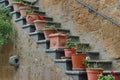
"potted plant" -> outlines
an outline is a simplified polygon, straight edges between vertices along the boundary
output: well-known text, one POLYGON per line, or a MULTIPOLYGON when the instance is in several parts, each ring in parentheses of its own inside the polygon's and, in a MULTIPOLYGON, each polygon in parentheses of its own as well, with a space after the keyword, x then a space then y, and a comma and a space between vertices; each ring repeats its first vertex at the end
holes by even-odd
POLYGON ((54 49, 65 48, 65 46, 67 38, 66 34, 56 33, 52 34, 49 35, 50 43, 50 49, 54 49))
POLYGON ((32 9, 31 8, 31 7, 24 5, 25 6, 20 6, 19 9, 21 16, 22 17, 26 17, 27 11, 32 9))
POLYGON ((76 48, 75 50, 75 45, 74 41, 73 43, 71 39, 67 39, 67 40, 64 51, 65 55, 65 58, 71 58, 72 54, 75 54, 76 48))
POLYGON ((88 80, 98 80, 98 75, 103 73, 103 68, 98 67, 97 63, 96 62, 93 66, 89 66, 88 60, 84 60, 83 63, 84 64, 88 67, 86 68, 87 76, 88 80))
POLYGON ((108 75, 98 74, 98 80, 115 80, 115 77, 113 75, 109 74, 108 75))
POLYGON ((24 5, 23 2, 23 0, 13 0, 13 4, 12 2, 14 10, 15 11, 19 12, 19 7, 24 5))
POLYGON ((73 70, 85 70, 86 67, 85 66, 83 63, 83 62, 86 58, 86 50, 87 52, 90 48, 91 47, 84 45, 86 44, 77 44, 76 47, 77 45, 77 50, 79 46, 81 50, 81 53, 77 53, 77 52, 74 54, 72 54, 72 62, 73 70))
POLYGON ((48 21, 42 20, 34 20, 35 27, 37 32, 43 32, 43 27, 45 27, 45 25, 46 25, 48 21))
POLYGON ((46 39, 49 39, 49 35, 52 34, 57 33, 57 30, 56 30, 54 25, 50 25, 46 24, 43 28, 43 31, 46 39))
POLYGON ((118 75, 113 72, 115 71, 111 71, 111 73, 109 74, 98 74, 98 80, 118 80, 119 78, 119 76, 118 75))
POLYGON ((35 13, 31 8, 31 10, 27 10, 26 13, 27 14, 26 17, 27 24, 33 24, 35 20, 39 20, 39 14, 35 13))

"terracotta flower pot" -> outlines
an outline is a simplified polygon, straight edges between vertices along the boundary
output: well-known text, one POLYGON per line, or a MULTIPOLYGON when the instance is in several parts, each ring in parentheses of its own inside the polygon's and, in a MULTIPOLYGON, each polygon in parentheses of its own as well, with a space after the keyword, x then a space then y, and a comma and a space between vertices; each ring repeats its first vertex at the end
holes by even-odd
POLYGON ((32 9, 30 7, 26 6, 20 6, 19 9, 21 16, 22 17, 26 17, 26 11, 32 9))
POLYGON ((67 34, 54 33, 56 34, 51 34, 49 35, 50 43, 50 48, 53 49, 64 48, 66 43, 67 38, 66 35, 67 34))
POLYGON ((35 13, 29 13, 31 14, 27 14, 26 17, 27 24, 33 24, 35 20, 39 20, 39 15, 35 13))
POLYGON ((86 54, 73 54, 72 57, 72 62, 73 70, 84 70, 85 69, 85 65, 83 64, 83 60, 87 59, 86 58, 86 54))
POLYGON ((46 28, 42 31, 44 31, 45 38, 48 39, 49 39, 49 35, 52 34, 57 33, 57 30, 53 28, 46 28))
POLYGON ((88 68, 86 69, 88 80, 98 80, 98 74, 99 74, 103 73, 103 69, 96 69, 92 68, 94 69, 90 68, 88 68))
POLYGON ((13 2, 13 7, 14 11, 18 11, 19 13, 19 7, 22 6, 23 6, 23 4, 19 2, 13 2))
POLYGON ((76 50, 73 48, 66 48, 64 49, 65 57, 66 58, 71 58, 72 54, 76 54, 75 53, 76 50))
POLYGON ((37 32, 43 32, 43 30, 42 30, 45 25, 46 25, 47 21, 43 20, 36 20, 34 21, 35 27, 37 32))

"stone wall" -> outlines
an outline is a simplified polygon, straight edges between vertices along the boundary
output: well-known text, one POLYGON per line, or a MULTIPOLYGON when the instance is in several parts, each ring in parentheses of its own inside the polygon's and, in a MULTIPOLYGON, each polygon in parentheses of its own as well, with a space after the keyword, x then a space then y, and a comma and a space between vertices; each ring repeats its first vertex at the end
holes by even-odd
POLYGON ((44 48, 39 45, 37 45, 36 41, 30 37, 26 31, 20 28, 16 27, 15 28, 17 32, 16 35, 15 44, 15 48, 14 52, 17 56, 18 54, 20 58, 20 65, 18 69, 16 70, 15 71, 14 76, 14 80, 73 80, 72 77, 68 77, 68 76, 64 74, 63 75, 62 68, 58 66, 54 63, 54 59, 49 56, 45 52, 44 48))
MULTIPOLYGON (((85 7, 84 7, 76 1, 74 0, 39 0, 39 2, 41 10, 47 12, 47 15, 53 17, 54 17, 54 21, 61 22, 63 28, 71 29, 72 34, 78 35, 80 36, 80 40, 81 42, 85 42, 90 43, 92 49, 90 50, 94 51, 98 51, 101 53, 100 56, 101 59, 119 59, 120 57, 120 35, 119 37, 120 31, 120 27, 117 26, 108 21, 100 16, 93 12, 94 13, 89 13, 88 9, 85 7)), ((119 23, 120 23, 120 11, 119 0, 80 0, 88 4, 97 10, 98 10, 102 13, 112 18, 119 23)), ((113 67, 120 67, 119 61, 114 60, 114 62, 118 65, 113 67)))

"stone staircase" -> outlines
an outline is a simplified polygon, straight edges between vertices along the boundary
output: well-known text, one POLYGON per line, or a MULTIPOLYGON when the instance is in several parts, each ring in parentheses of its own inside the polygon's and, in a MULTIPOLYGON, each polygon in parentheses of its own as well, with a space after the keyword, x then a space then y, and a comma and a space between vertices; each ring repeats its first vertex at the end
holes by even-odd
MULTIPOLYGON (((45 40, 44 33, 41 32, 41 33, 36 32, 35 27, 35 25, 33 24, 27 24, 25 18, 20 17, 20 13, 13 10, 12 6, 10 7, 11 9, 11 14, 13 18, 13 20, 20 26, 16 26, 23 29, 28 32, 28 35, 32 37, 31 38, 35 39, 36 43, 39 45, 43 46, 43 48, 46 53, 47 54, 54 59, 54 61, 58 66, 62 67, 63 71, 62 70, 63 75, 65 74, 73 77, 73 80, 87 80, 87 76, 86 71, 76 71, 78 70, 74 71, 72 69, 72 64, 71 59, 63 59, 60 57, 64 56, 64 50, 62 49, 49 49, 50 45, 50 41, 49 40, 45 40)), ((97 52, 87 52, 87 55, 90 56, 91 61, 90 59, 89 61, 90 65, 94 65, 92 64, 97 63, 100 67, 104 68, 104 74, 108 74, 111 73, 112 67, 112 61, 110 60, 100 60, 99 58, 99 54, 101 53, 97 52)), ((61 33, 67 34, 71 35, 68 37, 70 38, 75 42, 79 42, 79 36, 74 36, 71 34, 69 29, 64 29, 61 27, 61 23, 54 22, 53 18, 49 17, 44 13, 46 12, 37 11, 40 9, 37 7, 33 6, 34 9, 36 9, 36 13, 40 13, 38 14, 43 15, 45 16, 44 20, 50 21, 47 24, 55 25, 57 29, 57 31, 61 33)), ((6 5, 8 5, 8 1, 6 0, 1 0, 0 3, 2 5, 8 6, 6 5)), ((119 75, 119 79, 120 77, 120 72, 118 71, 114 71, 115 73, 119 75)), ((89 43, 81 43, 79 44, 84 44, 89 45, 89 43)), ((79 49, 77 52, 81 52, 79 49)))

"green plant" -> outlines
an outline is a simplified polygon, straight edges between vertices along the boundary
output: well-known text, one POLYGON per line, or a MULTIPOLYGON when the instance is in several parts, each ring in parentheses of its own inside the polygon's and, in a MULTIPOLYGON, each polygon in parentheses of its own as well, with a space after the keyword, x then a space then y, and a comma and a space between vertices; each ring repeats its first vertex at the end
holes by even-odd
POLYGON ((98 74, 98 80, 115 80, 115 77, 111 74, 106 75, 100 74, 98 74))
POLYGON ((75 47, 75 43, 74 42, 73 43, 71 39, 67 39, 66 45, 64 45, 68 48, 74 48, 75 47))
POLYGON ((10 9, 11 8, 7 8, 3 6, 0 6, 0 20, 4 20, 7 21, 5 20, 10 21, 11 20, 10 9))
POLYGON ((30 9, 31 10, 26 10, 26 14, 34 13, 34 10, 30 9))
POLYGON ((55 26, 54 25, 50 25, 46 24, 44 27, 44 28, 48 28, 55 29, 55 26))
POLYGON ((0 47, 4 44, 6 44, 12 36, 13 30, 12 28, 11 17, 9 14, 10 11, 8 11, 10 10, 3 6, 0 6, 0 15, 1 13, 0 18, 0 47))
POLYGON ((84 44, 78 44, 76 45, 77 49, 80 49, 82 53, 85 53, 90 50, 90 47, 88 45, 84 44))

